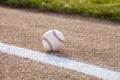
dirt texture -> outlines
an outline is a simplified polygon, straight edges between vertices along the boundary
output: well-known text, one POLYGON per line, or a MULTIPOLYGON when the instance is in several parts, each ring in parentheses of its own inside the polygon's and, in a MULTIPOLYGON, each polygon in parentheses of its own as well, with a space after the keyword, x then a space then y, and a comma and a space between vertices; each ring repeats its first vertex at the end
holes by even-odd
MULTIPOLYGON (((6 8, 2 7, 0 7, 0 41, 6 43, 7 43, 18 46, 35 50, 42 52, 46 52, 41 43, 42 37, 45 32, 51 29, 56 29, 61 31, 64 35, 66 40, 65 39, 65 44, 64 48, 59 51, 60 52, 48 53, 55 55, 65 57, 79 61, 97 65, 98 66, 104 67, 112 70, 120 71, 120 24, 107 21, 94 19, 90 18, 86 18, 78 16, 72 16, 56 14, 45 12, 46 13, 40 12, 36 12, 27 10, 13 9, 6 8)), ((36 63, 34 64, 38 64, 40 66, 41 64, 36 63)), ((64 69, 63 72, 61 71, 63 73, 64 73, 64 69)), ((71 73, 70 73, 71 75, 73 74, 71 73)))
POLYGON ((15 56, 11 56, 0 53, 0 80, 101 80, 94 77, 90 76, 80 73, 79 73, 72 71, 66 69, 60 68, 53 66, 45 64, 42 64, 37 62, 31 61, 27 59, 20 58, 15 56))

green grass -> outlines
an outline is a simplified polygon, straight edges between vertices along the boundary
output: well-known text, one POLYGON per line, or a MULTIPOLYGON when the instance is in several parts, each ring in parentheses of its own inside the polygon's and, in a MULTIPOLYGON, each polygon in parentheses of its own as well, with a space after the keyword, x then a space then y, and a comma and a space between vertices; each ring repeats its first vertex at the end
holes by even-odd
POLYGON ((19 8, 23 8, 36 9, 42 11, 49 11, 62 13, 71 14, 76 14, 84 16, 88 16, 93 17, 102 18, 106 19, 120 22, 120 0, 0 0, 0 4, 2 4, 10 6, 19 8))

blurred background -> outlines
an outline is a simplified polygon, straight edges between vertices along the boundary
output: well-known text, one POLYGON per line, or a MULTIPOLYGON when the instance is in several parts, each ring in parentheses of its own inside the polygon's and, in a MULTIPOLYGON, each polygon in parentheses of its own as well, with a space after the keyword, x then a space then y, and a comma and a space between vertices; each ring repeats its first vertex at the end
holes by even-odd
POLYGON ((18 8, 22 8, 33 9, 40 11, 47 11, 60 13, 69 14, 75 14, 83 16, 87 16, 92 17, 105 19, 114 21, 119 22, 120 22, 120 0, 0 0, 0 5, 5 6, 18 8))

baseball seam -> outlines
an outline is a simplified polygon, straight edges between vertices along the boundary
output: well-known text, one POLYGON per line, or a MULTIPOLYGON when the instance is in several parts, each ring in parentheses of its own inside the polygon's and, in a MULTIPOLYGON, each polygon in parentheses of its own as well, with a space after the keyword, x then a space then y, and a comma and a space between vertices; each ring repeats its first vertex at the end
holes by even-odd
POLYGON ((48 39, 44 37, 43 36, 43 40, 45 40, 48 44, 50 48, 51 51, 53 51, 53 49, 52 45, 48 39))
POLYGON ((55 32, 56 31, 53 31, 53 35, 54 35, 56 39, 62 43, 64 43, 64 40, 60 39, 55 32))

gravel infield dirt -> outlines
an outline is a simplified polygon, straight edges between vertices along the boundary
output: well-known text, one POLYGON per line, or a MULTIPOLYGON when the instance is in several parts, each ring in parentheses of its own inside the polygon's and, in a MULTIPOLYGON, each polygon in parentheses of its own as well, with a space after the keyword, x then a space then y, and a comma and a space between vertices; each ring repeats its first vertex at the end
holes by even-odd
MULTIPOLYGON (((59 56, 61 56, 88 63, 93 64, 110 69, 117 70, 115 71, 120 71, 120 24, 102 20, 93 19, 89 18, 85 18, 78 16, 71 16, 56 14, 54 14, 46 12, 45 13, 41 12, 37 12, 25 10, 16 9, 12 9, 1 7, 0 8, 0 41, 3 42, 18 46, 25 47, 23 48, 28 48, 42 52, 46 52, 42 46, 41 42, 42 36, 47 30, 52 29, 57 29, 64 33, 66 39, 64 48, 62 49, 58 52, 50 53, 48 54, 53 54, 59 56)), ((60 73, 63 78, 64 74, 69 75, 73 75, 74 73, 77 77, 76 73, 60 69, 61 70, 63 70, 57 73, 60 73)), ((28 62, 36 65, 35 67, 41 66, 45 66, 48 67, 46 65, 40 64, 27 60, 28 62)), ((12 56, 9 58, 6 54, 7 57, 3 59, 1 57, 2 55, 0 54, 0 61, 9 59, 11 60, 12 56)), ((44 73, 50 75, 55 74, 54 72, 48 73, 50 72, 46 73, 44 73)), ((89 78, 84 80, 95 80, 90 77, 89 78)), ((20 58, 15 58, 15 60, 19 61, 20 58)), ((54 71, 60 70, 56 67, 54 71)), ((82 80, 87 76, 82 75, 85 77, 81 78, 81 80, 82 80)), ((50 69, 54 69, 51 65, 50 69)), ((23 61, 27 61, 24 58, 23 61)), ((73 80, 71 76, 70 80, 73 80)), ((76 80, 80 79, 76 78, 76 80)), ((59 75, 60 79, 61 80, 61 78, 59 75)), ((7 62, 4 63, 7 64, 7 62)), ((11 64, 14 65, 14 63, 11 64)), ((26 65, 26 66, 30 67, 27 65, 26 65)), ((31 75, 33 75, 32 72, 31 75)), ((38 76, 37 72, 36 73, 38 76)), ((35 79, 30 79, 33 80, 35 79)))
POLYGON ((36 62, 26 59, 21 58, 14 56, 5 55, 1 53, 0 54, 0 80, 101 80, 94 77, 90 76, 80 73, 79 73, 65 69, 49 65, 45 64, 43 64, 36 62))

